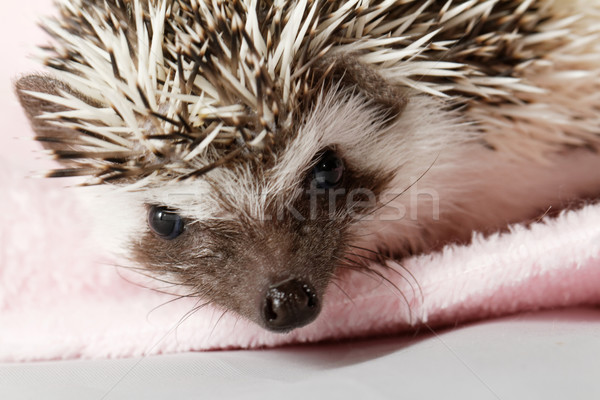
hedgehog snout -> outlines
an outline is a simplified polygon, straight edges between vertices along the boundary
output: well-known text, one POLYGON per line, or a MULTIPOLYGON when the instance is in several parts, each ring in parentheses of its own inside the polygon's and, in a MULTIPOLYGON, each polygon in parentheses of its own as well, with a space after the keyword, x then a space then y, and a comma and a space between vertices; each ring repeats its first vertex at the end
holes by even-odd
POLYGON ((261 314, 264 326, 271 331, 282 333, 307 325, 316 319, 321 309, 321 303, 317 294, 314 288, 308 281, 292 278, 272 285, 267 288, 261 306, 262 307, 261 314))

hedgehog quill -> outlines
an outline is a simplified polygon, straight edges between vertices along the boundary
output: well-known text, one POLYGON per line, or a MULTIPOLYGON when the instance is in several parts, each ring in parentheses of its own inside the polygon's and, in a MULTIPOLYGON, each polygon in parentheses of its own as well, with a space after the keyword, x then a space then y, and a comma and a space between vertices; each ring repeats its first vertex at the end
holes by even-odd
POLYGON ((177 283, 181 289, 276 332, 289 332, 317 319, 328 291, 343 269, 375 274, 391 260, 436 250, 451 242, 468 242, 473 232, 491 233, 538 217, 550 208, 561 209, 578 200, 594 198, 600 191, 600 2, 579 0, 431 0, 269 1, 247 0, 58 0, 58 16, 46 19, 42 25, 54 40, 43 48, 46 74, 24 76, 16 82, 16 91, 38 139, 61 164, 49 177, 81 176, 102 194, 97 210, 116 249, 160 280, 177 283))

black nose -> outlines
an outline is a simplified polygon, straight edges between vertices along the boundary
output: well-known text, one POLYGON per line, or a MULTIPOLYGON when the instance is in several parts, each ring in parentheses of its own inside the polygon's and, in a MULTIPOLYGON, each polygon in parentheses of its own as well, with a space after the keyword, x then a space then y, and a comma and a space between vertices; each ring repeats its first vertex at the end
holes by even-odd
POLYGON ((299 327, 306 325, 314 320, 320 312, 320 303, 317 295, 313 287, 309 284, 298 280, 293 279, 282 282, 270 287, 267 291, 263 304, 263 319, 266 327, 270 330, 276 332, 287 332, 299 327))

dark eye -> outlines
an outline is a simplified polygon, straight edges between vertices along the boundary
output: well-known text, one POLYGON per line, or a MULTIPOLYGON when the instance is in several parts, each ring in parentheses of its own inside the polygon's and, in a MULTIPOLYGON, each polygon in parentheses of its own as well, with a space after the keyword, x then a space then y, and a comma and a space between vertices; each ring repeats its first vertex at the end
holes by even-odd
POLYGON ((342 179, 344 171, 344 164, 341 158, 332 150, 327 150, 322 154, 314 168, 313 172, 316 183, 319 188, 326 189, 332 188, 338 184, 339 184, 342 179))
POLYGON ((148 223, 151 229, 159 236, 167 240, 172 240, 179 236, 183 231, 184 226, 183 219, 177 214, 166 207, 156 206, 152 206, 149 211, 148 218, 148 223))

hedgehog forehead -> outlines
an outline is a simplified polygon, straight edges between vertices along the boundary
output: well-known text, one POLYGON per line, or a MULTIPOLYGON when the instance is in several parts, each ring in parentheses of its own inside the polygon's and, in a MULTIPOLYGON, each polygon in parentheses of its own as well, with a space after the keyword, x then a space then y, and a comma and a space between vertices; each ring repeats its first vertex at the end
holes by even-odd
MULTIPOLYGON (((205 175, 192 179, 175 180, 155 189, 153 196, 161 198, 156 202, 168 205, 195 219, 228 218, 240 213, 246 218, 261 219, 270 206, 289 204, 301 195, 311 168, 324 150, 331 149, 339 152, 355 169, 379 172, 376 163, 365 155, 364 149, 370 150, 386 133, 385 120, 364 96, 337 87, 319 94, 310 113, 286 138, 273 146, 270 160, 262 162, 253 155, 212 170, 205 175)), ((366 151, 367 155, 373 151, 366 151)))
POLYGON ((133 196, 140 196, 140 201, 148 205, 155 205, 166 206, 192 221, 201 221, 220 219, 234 220, 239 218, 252 219, 260 218, 264 204, 261 194, 260 174, 247 168, 237 165, 235 169, 229 168, 220 168, 212 171, 204 176, 193 179, 173 180, 158 186, 148 187, 133 196))
POLYGON ((196 180, 180 181, 173 181, 157 187, 147 188, 140 192, 141 201, 147 205, 154 205, 165 206, 176 211, 186 217, 196 220, 201 220, 210 218, 216 213, 218 205, 215 198, 213 189, 209 182, 201 179, 196 180))

